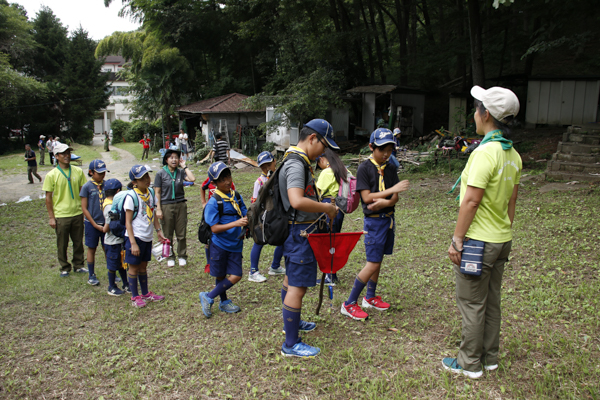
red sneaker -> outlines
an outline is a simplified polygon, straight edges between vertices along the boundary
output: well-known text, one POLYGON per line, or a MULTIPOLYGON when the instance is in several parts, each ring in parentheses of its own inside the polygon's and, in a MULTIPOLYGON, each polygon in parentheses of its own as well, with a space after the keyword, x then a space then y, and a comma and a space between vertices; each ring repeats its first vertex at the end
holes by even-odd
POLYGON ((343 302, 341 308, 341 313, 355 320, 365 320, 369 315, 361 309, 362 308, 355 303, 353 303, 347 306, 346 307, 345 302, 343 302))
POLYGON ((145 302, 152 301, 160 301, 164 300, 165 297, 163 296, 157 295, 150 291, 145 295, 141 295, 141 297, 145 302))
POLYGON ((390 305, 390 304, 383 301, 382 300, 380 296, 377 296, 369 299, 368 300, 365 296, 362 301, 362 307, 367 308, 374 308, 378 310, 385 310, 389 309, 390 305))

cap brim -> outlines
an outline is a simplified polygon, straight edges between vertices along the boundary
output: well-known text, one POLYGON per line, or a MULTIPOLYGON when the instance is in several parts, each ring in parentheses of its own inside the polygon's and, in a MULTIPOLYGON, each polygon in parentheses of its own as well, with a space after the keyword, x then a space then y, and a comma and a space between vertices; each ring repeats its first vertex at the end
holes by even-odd
POLYGON ((395 144, 394 140, 388 139, 387 139, 380 142, 377 141, 379 140, 375 140, 373 144, 379 147, 382 146, 389 144, 395 144))
POLYGON ((476 100, 482 101, 485 96, 485 94, 486 90, 481 87, 476 85, 477 86, 473 86, 470 92, 473 98, 478 99, 476 100))
POLYGON ((102 169, 95 170, 95 172, 99 173, 106 172, 111 172, 105 168, 104 168, 102 169))
POLYGON ((324 137, 324 138, 327 143, 328 147, 334 150, 338 150, 340 149, 338 145, 333 140, 326 137, 324 137))

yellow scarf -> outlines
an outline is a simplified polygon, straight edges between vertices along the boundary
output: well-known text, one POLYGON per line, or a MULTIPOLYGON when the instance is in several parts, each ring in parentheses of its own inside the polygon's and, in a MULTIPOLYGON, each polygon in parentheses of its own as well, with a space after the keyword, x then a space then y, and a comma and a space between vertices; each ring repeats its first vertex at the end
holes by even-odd
POLYGON ((378 171, 379 175, 379 192, 382 192, 386 190, 384 180, 384 170, 387 165, 388 165, 387 162, 381 165, 380 165, 376 162, 372 156, 368 158, 376 167, 378 171))
MULTIPOLYGON (((311 163, 311 162, 306 153, 300 148, 296 146, 290 146, 286 152, 283 159, 285 161, 286 157, 291 153, 297 154, 298 155, 302 157, 309 167, 310 172, 313 179, 313 182, 317 182, 316 181, 314 173, 311 163)), ((318 187, 317 188, 315 184, 315 188, 317 192, 317 196, 319 202, 321 198, 321 193, 318 187)), ((308 185, 308 181, 304 184, 308 185)))
POLYGON ((240 217, 243 217, 242 212, 238 203, 235 199, 235 191, 230 189, 231 197, 217 189, 216 189, 214 193, 221 197, 225 202, 230 202, 240 217))
POLYGON ((103 185, 104 181, 97 183, 96 181, 92 180, 90 181, 97 187, 99 199, 101 210, 105 209, 104 208, 104 194, 103 185))
POLYGON ((142 193, 137 187, 133 190, 141 197, 144 202, 146 206, 146 212, 148 219, 148 224, 150 225, 153 221, 153 208, 149 206, 150 195, 151 197, 150 191, 146 188, 146 193, 142 193))

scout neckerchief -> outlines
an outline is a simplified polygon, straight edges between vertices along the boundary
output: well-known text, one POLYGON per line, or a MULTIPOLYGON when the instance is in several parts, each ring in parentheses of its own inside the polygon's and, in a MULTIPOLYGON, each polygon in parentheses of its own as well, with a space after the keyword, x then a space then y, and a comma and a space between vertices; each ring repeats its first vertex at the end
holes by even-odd
POLYGON ((146 193, 142 193, 138 188, 133 189, 141 198, 144 202, 146 206, 146 213, 148 217, 148 224, 150 225, 153 221, 153 209, 150 207, 149 202, 151 194, 149 190, 147 189, 146 188, 146 193))
MULTIPOLYGON (((313 182, 316 182, 314 173, 310 160, 305 152, 300 148, 296 146, 290 146, 286 152, 283 159, 285 162, 285 160, 290 153, 293 153, 298 155, 302 157, 302 159, 306 162, 309 167, 310 172, 313 179, 313 182)), ((314 185, 315 187, 318 201, 320 202, 321 198, 321 194, 319 189, 314 185)))
POLYGON ((69 164, 69 175, 67 176, 60 166, 60 165, 57 164, 57 168, 67 180, 68 182, 68 184, 72 198, 73 200, 74 198, 74 194, 71 181, 71 167, 69 164))
POLYGON ((374 156, 370 156, 369 159, 376 167, 378 171, 379 177, 379 192, 382 192, 386 190, 384 180, 384 170, 387 165, 387 161, 381 165, 377 163, 373 157, 374 156))
POLYGON ((100 200, 100 208, 103 212, 104 210, 104 191, 102 187, 103 184, 104 186, 104 181, 103 181, 99 183, 92 179, 91 181, 95 186, 96 184, 96 189, 98 189, 98 200, 100 200))
POLYGON ((167 172, 172 179, 172 200, 176 199, 175 198, 175 183, 177 172, 177 167, 174 172, 175 173, 171 173, 170 168, 169 170, 168 166, 164 166, 163 169, 164 170, 167 172))
MULTIPOLYGON (((507 139, 502 136, 502 130, 494 130, 487 133, 484 138, 480 143, 479 146, 481 146, 489 142, 500 142, 503 150, 510 150, 513 146, 513 142, 507 139)), ((452 188, 448 193, 452 193, 460 182, 461 180, 462 172, 461 174, 452 188)), ((457 199, 461 196, 459 195, 457 199)))
POLYGON ((238 203, 235 199, 235 192, 232 188, 230 191, 231 195, 231 197, 228 195, 217 189, 216 189, 214 193, 221 197, 223 201, 231 203, 237 213, 240 217, 243 217, 242 212, 238 203))

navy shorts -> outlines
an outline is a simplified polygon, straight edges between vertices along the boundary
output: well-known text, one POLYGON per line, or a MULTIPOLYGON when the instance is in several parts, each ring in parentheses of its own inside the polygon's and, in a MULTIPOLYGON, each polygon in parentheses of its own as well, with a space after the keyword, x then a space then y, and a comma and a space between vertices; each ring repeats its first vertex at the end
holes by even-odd
POLYGON ((230 252, 223 249, 216 245, 211 240, 209 252, 210 260, 209 262, 210 266, 210 275, 214 277, 225 277, 226 275, 243 276, 242 263, 242 252, 230 252))
POLYGON ((111 271, 116 271, 122 269, 121 254, 122 248, 122 244, 115 244, 113 245, 105 245, 106 263, 107 261, 107 269, 111 271))
POLYGON ((89 248, 97 248, 99 241, 104 247, 104 233, 94 228, 90 222, 84 220, 84 228, 85 246, 89 248))
POLYGON ((394 220, 394 216, 389 217, 382 213, 380 217, 371 217, 365 216, 364 221, 364 229, 366 232, 364 239, 367 262, 379 263, 382 262, 384 255, 391 255, 393 251, 395 234, 395 221, 390 230, 390 223, 394 220))
POLYGON ((289 226, 289 234, 283 246, 283 254, 285 259, 286 273, 288 280, 288 285, 296 287, 312 287, 316 285, 317 274, 318 266, 312 249, 307 238, 300 236, 300 232, 306 229, 311 224, 299 224, 297 223, 289 226))
POLYGON ((125 247, 126 253, 125 258, 125 262, 132 265, 138 265, 143 262, 147 262, 151 260, 152 252, 152 242, 145 242, 138 238, 135 238, 137 244, 140 250, 140 256, 134 256, 131 252, 131 242, 127 236, 125 239, 125 247))
MULTIPOLYGON (((344 214, 340 209, 337 214, 334 220, 332 228, 332 232, 335 233, 340 233, 341 231, 344 220, 344 214)), ((330 198, 325 198, 321 201, 324 203, 331 203, 332 199, 330 198)), ((330 219, 327 215, 326 220, 328 226, 330 222, 330 219)))

